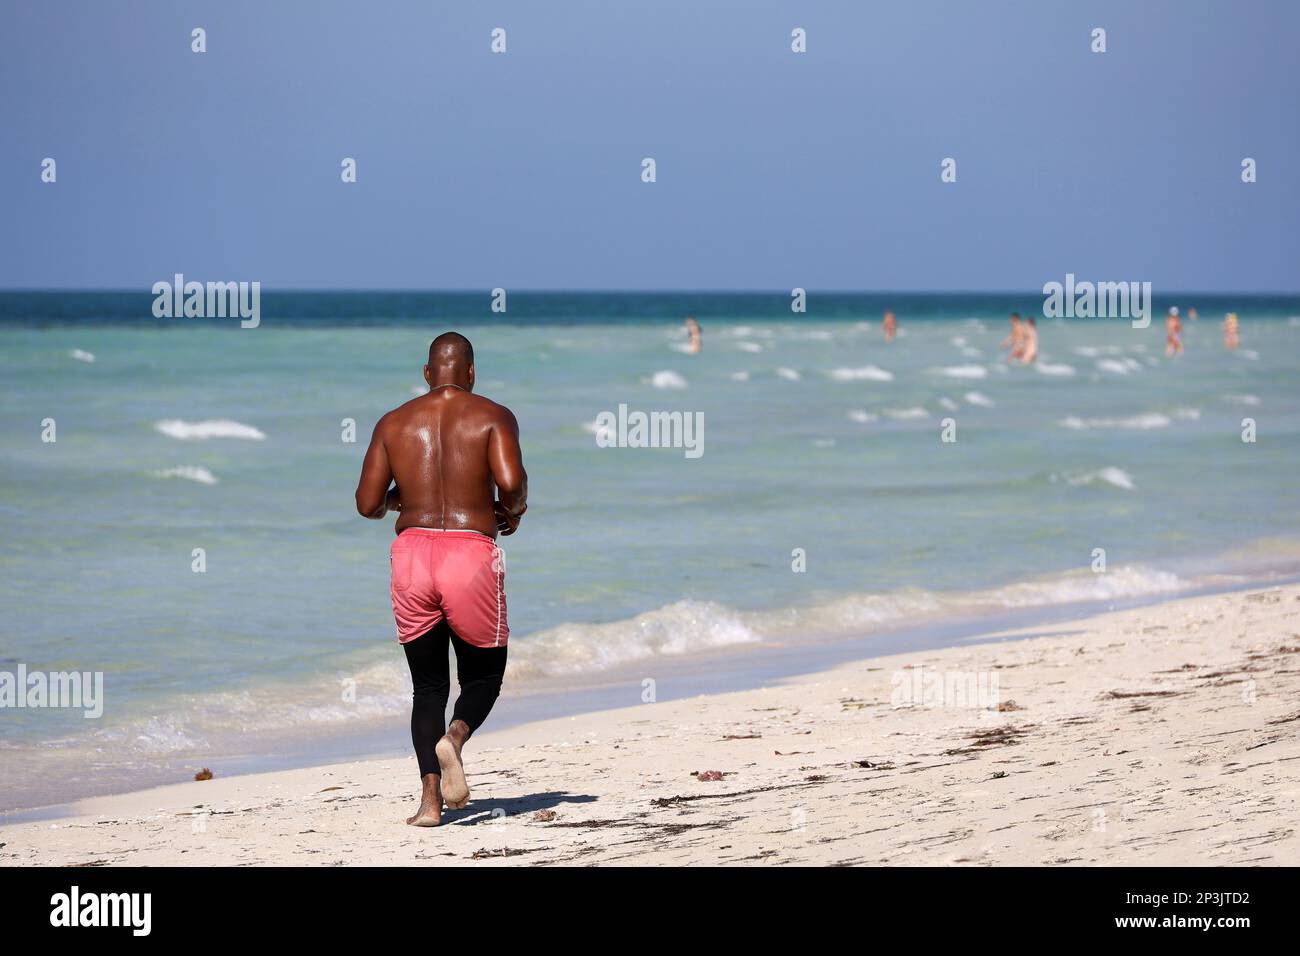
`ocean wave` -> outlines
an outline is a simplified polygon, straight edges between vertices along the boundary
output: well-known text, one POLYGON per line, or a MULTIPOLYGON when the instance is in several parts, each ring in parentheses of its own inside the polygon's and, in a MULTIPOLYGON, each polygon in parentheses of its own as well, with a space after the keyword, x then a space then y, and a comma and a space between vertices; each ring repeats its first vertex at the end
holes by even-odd
POLYGON ((1042 374, 1053 376, 1068 377, 1076 374, 1076 368, 1067 364, 1055 364, 1044 362, 1040 362, 1036 364, 1036 370, 1042 374))
POLYGON ((1072 486, 1090 485, 1099 482, 1107 484, 1125 490, 1134 490, 1135 486, 1130 475, 1122 469, 1114 466, 1109 466, 1096 471, 1079 474, 1055 474, 1050 477, 1053 482, 1060 480, 1072 486))
POLYGON ((1134 371, 1139 371, 1143 368, 1142 364, 1131 358, 1126 357, 1119 359, 1102 359, 1095 362, 1097 369, 1115 374, 1126 375, 1134 371))
POLYGON ((654 373, 648 381, 653 387, 663 389, 684 389, 688 387, 687 380, 678 373, 672 370, 661 370, 654 373))
POLYGON ((182 465, 151 472, 153 477, 162 478, 182 478, 208 485, 214 485, 218 483, 218 478, 206 467, 200 466, 182 465))
POLYGON ((78 348, 74 348, 68 352, 70 357, 76 360, 88 363, 94 363, 97 357, 92 353, 78 348))
POLYGON ((898 409, 886 409, 885 414, 897 420, 912 420, 929 417, 930 415, 929 411, 923 407, 919 406, 914 406, 898 409))
POLYGON ((860 423, 865 424, 877 421, 879 416, 873 413, 860 409, 853 409, 847 413, 850 420, 860 423))
POLYGON ((989 397, 978 391, 970 391, 965 394, 964 399, 970 404, 982 407, 993 407, 995 403, 989 397))
POLYGON ((555 677, 602 671, 641 660, 664 656, 677 656, 760 641, 759 636, 743 622, 738 612, 718 603, 684 600, 620 621, 605 623, 567 623, 532 634, 523 640, 511 640, 511 678, 555 677))
POLYGON ((264 440, 267 436, 255 427, 227 419, 213 419, 196 422, 188 422, 178 419, 167 419, 156 422, 155 428, 164 435, 181 440, 205 440, 213 438, 229 438, 249 440, 264 440))
POLYGON ((1147 413, 1123 418, 1080 418, 1072 415, 1058 422, 1063 427, 1075 430, 1114 429, 1129 429, 1146 430, 1166 427, 1171 424, 1171 419, 1166 415, 1159 413, 1147 413))
POLYGON ((893 373, 873 365, 856 368, 835 368, 828 373, 830 378, 836 381, 851 381, 864 380, 882 382, 893 381, 894 377, 893 373))
POLYGON ((776 376, 792 381, 799 381, 802 377, 797 370, 786 367, 779 367, 775 369, 776 376))
POLYGON ((933 370, 938 374, 948 377, 960 379, 982 379, 988 376, 988 371, 984 366, 976 364, 963 365, 943 367, 933 370))
POLYGON ((735 344, 737 348, 743 351, 751 353, 758 353, 763 351, 763 347, 761 344, 751 341, 741 341, 735 344))
POLYGON ((1262 400, 1257 396, 1250 394, 1233 394, 1224 396, 1224 400, 1230 403, 1251 406, 1259 406, 1262 400))

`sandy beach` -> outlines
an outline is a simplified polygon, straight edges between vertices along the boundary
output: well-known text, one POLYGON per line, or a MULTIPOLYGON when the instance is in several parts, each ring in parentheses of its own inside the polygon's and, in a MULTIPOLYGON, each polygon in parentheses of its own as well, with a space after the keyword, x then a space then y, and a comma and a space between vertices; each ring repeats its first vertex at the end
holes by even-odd
POLYGON ((440 829, 414 829, 400 822, 413 810, 417 780, 414 759, 367 761, 190 783, 80 802, 71 816, 0 827, 0 863, 7 865, 376 865, 575 864, 1276 865, 1300 863, 1300 709, 1300 585, 1186 599, 1093 617, 1035 633, 1007 632, 984 644, 868 660, 756 690, 632 707, 480 734, 467 752, 473 800, 466 810, 447 811, 440 829))

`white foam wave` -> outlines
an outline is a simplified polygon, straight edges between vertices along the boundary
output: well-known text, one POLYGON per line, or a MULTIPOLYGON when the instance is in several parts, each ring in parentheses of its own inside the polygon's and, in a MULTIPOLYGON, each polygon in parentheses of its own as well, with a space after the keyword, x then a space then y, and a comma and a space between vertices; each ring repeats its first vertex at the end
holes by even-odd
POLYGON ((786 367, 778 367, 775 371, 778 376, 787 380, 794 381, 799 381, 801 377, 800 373, 794 369, 786 367))
POLYGON ((1037 371, 1042 374, 1053 376, 1066 377, 1072 376, 1076 374, 1076 368, 1067 364, 1055 364, 1044 362, 1040 362, 1036 364, 1037 371))
POLYGON ((606 670, 619 665, 657 656, 675 656, 759 641, 758 635, 742 621, 738 613, 720 604, 686 600, 671 604, 626 620, 604 623, 565 623, 511 642, 511 663, 512 677, 559 676, 606 670))
POLYGON ((930 413, 924 407, 918 406, 914 406, 900 409, 889 409, 885 410, 885 414, 897 420, 911 420, 929 417, 930 413))
POLYGON ((1166 427, 1171 424, 1171 419, 1162 413, 1145 413, 1124 418, 1080 418, 1076 416, 1070 416, 1058 422, 1061 426, 1075 430, 1112 429, 1116 428, 1146 430, 1166 427))
POLYGON ((742 341, 737 343, 737 348, 743 351, 751 353, 763 352, 763 346, 758 343, 750 341, 742 341))
POLYGON ((649 380, 649 384, 656 388, 665 389, 684 389, 688 387, 686 379, 678 373, 672 370, 661 370, 654 373, 649 380))
POLYGON ((97 359, 93 353, 77 348, 75 348, 69 351, 69 356, 75 360, 93 364, 97 359))
POLYGON ((182 465, 152 472, 153 477, 164 478, 183 478, 207 485, 214 485, 218 483, 217 477, 206 467, 198 466, 182 465))
POLYGON ((853 409, 848 412, 848 417, 853 421, 859 423, 866 424, 877 421, 879 417, 875 414, 861 409, 853 409))
POLYGON ((1140 371, 1143 367, 1141 363, 1129 357, 1115 359, 1101 359, 1096 362, 1096 366, 1099 370, 1121 375, 1126 375, 1134 371, 1140 371))
POLYGON ((882 382, 888 382, 894 379, 893 373, 873 365, 856 368, 837 368, 830 371, 829 376, 836 381, 851 381, 864 380, 882 382))
POLYGON ((976 364, 963 365, 943 367, 935 370, 938 374, 957 379, 982 379, 988 376, 988 371, 984 366, 976 364))
POLYGON ((989 397, 982 393, 977 391, 970 391, 965 394, 964 399, 970 404, 983 407, 993 407, 995 403, 989 397))
POLYGON ((1134 490, 1135 486, 1130 475, 1119 467, 1109 466, 1096 471, 1079 474, 1069 474, 1055 475, 1051 476, 1052 481, 1062 480, 1072 486, 1085 486, 1100 482, 1125 490, 1134 490))
POLYGON ((158 431, 170 437, 181 440, 205 440, 215 438, 228 438, 250 440, 264 440, 267 436, 255 427, 227 419, 213 419, 196 422, 188 422, 178 419, 166 419, 158 422, 154 425, 158 431))
POLYGON ((1257 396, 1249 394, 1241 394, 1239 395, 1225 395, 1223 400, 1235 404, 1240 404, 1250 406, 1257 406, 1261 404, 1261 399, 1257 396))

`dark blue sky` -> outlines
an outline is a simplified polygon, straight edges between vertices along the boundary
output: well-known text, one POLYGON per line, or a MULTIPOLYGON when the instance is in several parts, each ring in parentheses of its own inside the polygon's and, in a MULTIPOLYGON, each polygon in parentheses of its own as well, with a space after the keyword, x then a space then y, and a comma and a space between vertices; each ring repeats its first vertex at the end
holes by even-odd
POLYGON ((1288 2, 860 2, 720 0, 337 3, 313 0, 1 2, 0 288, 146 287, 179 271, 197 280, 260 280, 266 288, 808 289, 1025 290, 1062 277, 1149 280, 1160 290, 1300 291, 1299 4, 1288 2), (357 158, 359 183, 340 183, 340 159, 357 158), (809 53, 789 52, 792 27, 807 28, 809 53), (489 32, 506 27, 510 52, 492 55, 489 32), (1092 27, 1108 29, 1108 53, 1089 52, 1092 27), (208 53, 190 53, 190 29, 207 28, 208 53), (58 160, 58 184, 40 183, 40 160, 58 160), (641 157, 657 159, 658 183, 640 182, 641 157), (939 162, 957 158, 958 183, 940 183, 939 162), (1240 161, 1258 160, 1259 182, 1241 184, 1240 161))

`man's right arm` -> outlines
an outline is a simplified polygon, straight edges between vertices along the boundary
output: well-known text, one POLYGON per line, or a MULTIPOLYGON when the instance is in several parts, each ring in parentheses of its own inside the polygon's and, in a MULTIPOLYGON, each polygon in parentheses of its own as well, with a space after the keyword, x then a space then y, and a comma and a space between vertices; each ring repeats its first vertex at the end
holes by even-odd
POLYGON ((521 518, 527 509, 527 477, 522 460, 517 420, 509 410, 502 407, 489 437, 488 452, 489 465, 497 490, 497 501, 494 506, 498 520, 498 529, 504 536, 514 533, 521 518))

